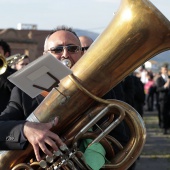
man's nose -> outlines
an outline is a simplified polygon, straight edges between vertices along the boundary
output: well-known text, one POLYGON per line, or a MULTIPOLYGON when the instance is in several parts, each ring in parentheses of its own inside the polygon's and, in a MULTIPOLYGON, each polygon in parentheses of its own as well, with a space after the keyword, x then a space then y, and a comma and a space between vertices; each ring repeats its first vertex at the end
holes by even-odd
POLYGON ((69 58, 69 53, 67 49, 68 48, 64 48, 63 50, 62 57, 67 58, 69 58))

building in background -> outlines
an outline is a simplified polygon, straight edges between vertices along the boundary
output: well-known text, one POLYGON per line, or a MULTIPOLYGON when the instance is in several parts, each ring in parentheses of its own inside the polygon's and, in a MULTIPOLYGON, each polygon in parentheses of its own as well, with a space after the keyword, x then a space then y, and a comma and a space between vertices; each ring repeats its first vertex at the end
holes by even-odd
MULTIPOLYGON (((10 28, 6 29, 0 29, 0 39, 2 39, 6 41, 11 47, 12 51, 12 55, 19 54, 23 55, 24 54, 29 56, 31 62, 37 58, 42 55, 44 46, 44 41, 46 37, 51 31, 52 30, 38 30, 38 26, 35 24, 24 24, 20 23, 17 25, 17 29, 10 28)), ((170 64, 170 50, 159 54, 150 60, 145 63, 145 67, 152 70, 153 72, 157 72, 160 68, 161 64, 166 62, 170 64)), ((85 35, 92 38, 94 41, 99 35, 100 34, 93 32, 92 32, 85 30, 74 29, 74 30, 78 35, 79 36, 85 35)))
MULTIPOLYGON (((22 55, 24 54, 29 56, 31 62, 43 54, 44 43, 46 36, 52 31, 50 30, 38 30, 36 25, 34 24, 18 24, 18 29, 9 28, 7 29, 0 29, 0 39, 2 39, 8 43, 10 45, 12 53, 10 54, 13 55, 18 54, 18 53, 22 55)), ((74 31, 79 35, 77 36, 86 35, 91 37, 94 39, 96 39, 98 35, 98 33, 96 33, 84 30, 74 29, 74 31)))

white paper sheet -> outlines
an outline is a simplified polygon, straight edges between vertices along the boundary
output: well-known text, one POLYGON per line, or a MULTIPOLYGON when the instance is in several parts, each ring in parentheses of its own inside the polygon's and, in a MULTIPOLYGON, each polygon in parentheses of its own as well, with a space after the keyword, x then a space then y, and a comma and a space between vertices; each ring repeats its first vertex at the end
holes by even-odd
POLYGON ((59 81, 68 75, 72 73, 72 72, 68 67, 63 64, 57 59, 49 53, 48 53, 42 56, 30 63, 26 66, 20 70, 16 72, 8 77, 9 81, 10 81, 27 94, 31 97, 33 98, 40 94, 43 90, 42 90, 32 86, 35 85, 43 87, 47 89, 53 85, 56 81, 46 73, 48 72, 53 75, 56 79, 60 80, 59 81))

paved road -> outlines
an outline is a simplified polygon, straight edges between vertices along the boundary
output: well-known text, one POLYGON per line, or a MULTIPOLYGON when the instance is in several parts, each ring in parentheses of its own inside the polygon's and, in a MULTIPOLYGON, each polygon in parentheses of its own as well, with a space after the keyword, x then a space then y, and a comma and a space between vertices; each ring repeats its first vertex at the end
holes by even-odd
POLYGON ((162 132, 162 131, 158 126, 158 122, 157 113, 155 112, 145 112, 144 117, 144 121, 146 126, 147 134, 146 142, 145 144, 139 160, 137 160, 137 164, 135 170, 170 170, 170 130, 168 135, 164 135, 162 132))

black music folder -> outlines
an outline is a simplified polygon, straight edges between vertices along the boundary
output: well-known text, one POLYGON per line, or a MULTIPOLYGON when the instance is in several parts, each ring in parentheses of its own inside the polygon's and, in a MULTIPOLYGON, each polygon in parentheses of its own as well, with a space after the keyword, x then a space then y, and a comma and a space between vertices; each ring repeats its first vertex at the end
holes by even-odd
POLYGON ((62 79, 68 75, 72 73, 72 72, 68 67, 63 64, 57 59, 49 53, 46 54, 33 61, 26 66, 21 69, 8 77, 9 81, 10 81, 19 88, 31 97, 33 98, 40 94, 43 90, 50 91, 54 86, 56 87, 60 81, 62 79))

